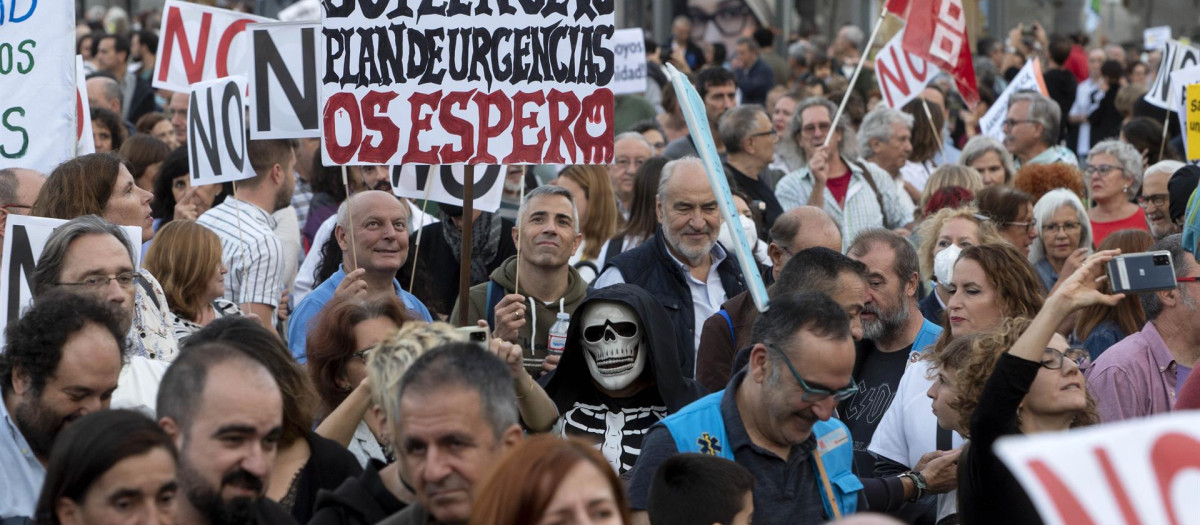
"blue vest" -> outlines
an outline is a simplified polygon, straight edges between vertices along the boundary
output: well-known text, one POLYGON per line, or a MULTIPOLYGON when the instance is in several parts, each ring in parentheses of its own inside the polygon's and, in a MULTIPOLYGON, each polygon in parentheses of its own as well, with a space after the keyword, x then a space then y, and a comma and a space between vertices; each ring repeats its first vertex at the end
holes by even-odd
POLYGON ((921 328, 912 345, 910 353, 910 363, 916 360, 929 347, 935 344, 943 331, 942 327, 926 319, 925 319, 921 328))
MULTIPOLYGON (((848 428, 836 419, 815 422, 812 430, 819 446, 814 451, 812 465, 826 516, 832 519, 835 515, 825 490, 819 465, 823 465, 840 512, 843 517, 856 512, 858 493, 864 487, 853 471, 853 447, 848 428)), ((734 460, 733 450, 729 447, 723 418, 719 408, 725 391, 719 391, 701 398, 659 422, 670 431, 680 453, 697 452, 734 460)))

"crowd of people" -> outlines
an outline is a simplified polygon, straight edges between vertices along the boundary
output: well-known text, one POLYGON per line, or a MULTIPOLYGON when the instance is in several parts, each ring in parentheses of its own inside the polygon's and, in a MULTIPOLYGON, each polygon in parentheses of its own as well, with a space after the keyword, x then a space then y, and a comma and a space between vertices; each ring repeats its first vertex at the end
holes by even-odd
POLYGON ((319 139, 248 141, 254 177, 223 185, 190 187, 186 124, 188 94, 152 90, 159 15, 151 11, 125 23, 80 22, 79 51, 86 61, 96 152, 68 160, 48 173, 0 168, 0 226, 17 214, 62 219, 39 254, 30 282, 33 303, 8 322, 0 362, 0 523, 11 524, 600 524, 896 523, 935 524, 1041 523, 1030 497, 992 448, 1000 436, 1052 432, 1200 407, 1200 357, 1198 225, 1186 222, 1200 168, 1182 163, 1175 125, 1143 98, 1162 58, 1156 53, 1017 27, 1003 40, 979 39, 975 50, 981 104, 969 109, 948 78, 938 78, 900 109, 883 105, 869 70, 852 86, 846 75, 866 50, 861 28, 842 26, 831 41, 810 30, 779 50, 770 29, 717 27, 734 49, 704 37, 715 16, 694 13, 676 19, 668 42, 647 41, 648 93, 617 96, 613 163, 600 166, 507 166, 500 210, 491 212, 395 197, 387 166, 349 166, 348 188, 340 169, 321 165, 319 139), (1178 284, 1168 290, 1117 295, 1103 276, 1114 256, 1168 251, 1178 284), (1026 91, 1009 97, 1002 141, 982 133, 978 120, 1029 58, 1043 60, 1048 96, 1026 91), (702 100, 712 137, 692 137, 661 67, 669 62, 689 75, 702 100), (715 142, 737 207, 737 224, 725 222, 696 143, 715 142), (742 227, 768 290, 769 309, 759 312, 733 242, 730 229, 742 227), (466 258, 469 293, 460 298, 460 263, 466 258))

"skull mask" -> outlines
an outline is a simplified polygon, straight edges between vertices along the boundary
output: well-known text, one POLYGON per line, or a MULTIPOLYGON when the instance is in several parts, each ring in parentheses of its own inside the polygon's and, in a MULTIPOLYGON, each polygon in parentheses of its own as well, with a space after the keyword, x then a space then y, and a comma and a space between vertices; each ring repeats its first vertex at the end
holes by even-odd
POLYGON ((620 303, 604 301, 597 301, 589 304, 581 317, 582 329, 582 345, 586 351, 585 356, 591 375, 602 388, 609 391, 618 391, 627 387, 639 377, 644 370, 646 358, 641 323, 636 311, 630 306, 620 303))

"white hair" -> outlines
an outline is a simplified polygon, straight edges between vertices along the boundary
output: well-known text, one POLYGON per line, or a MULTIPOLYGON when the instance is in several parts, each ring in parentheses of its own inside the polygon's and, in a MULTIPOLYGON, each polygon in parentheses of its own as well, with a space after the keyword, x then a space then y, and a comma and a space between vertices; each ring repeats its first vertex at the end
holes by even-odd
POLYGON ((1073 207, 1081 226, 1080 244, 1075 248, 1092 246, 1092 229, 1087 212, 1078 196, 1070 190, 1063 188, 1059 188, 1049 191, 1038 200, 1033 209, 1034 219, 1038 226, 1039 239, 1031 245, 1028 258, 1031 264, 1035 265, 1046 258, 1041 227, 1050 222, 1055 212, 1065 206, 1073 207))
POLYGON ((907 113, 883 105, 879 105, 865 116, 859 128, 858 135, 858 145, 863 158, 870 158, 874 155, 870 145, 871 140, 889 141, 894 133, 894 124, 902 124, 911 129, 915 118, 907 113))

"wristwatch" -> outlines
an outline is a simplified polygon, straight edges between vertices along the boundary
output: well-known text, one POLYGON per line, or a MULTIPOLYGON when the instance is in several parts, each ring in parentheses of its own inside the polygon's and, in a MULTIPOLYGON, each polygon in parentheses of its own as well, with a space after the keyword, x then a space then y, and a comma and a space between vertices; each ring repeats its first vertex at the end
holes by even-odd
POLYGON ((899 475, 900 478, 908 478, 913 484, 916 490, 914 496, 907 501, 912 502, 919 500, 924 496, 927 489, 927 482, 924 476, 919 472, 913 471, 909 471, 899 475))

